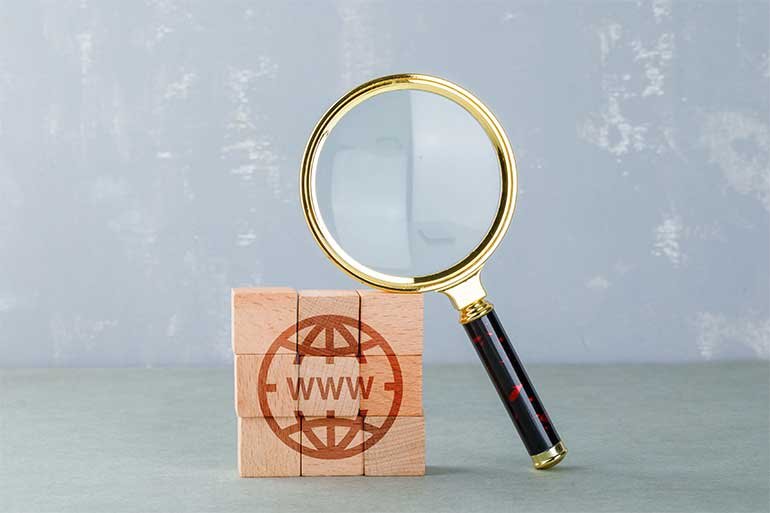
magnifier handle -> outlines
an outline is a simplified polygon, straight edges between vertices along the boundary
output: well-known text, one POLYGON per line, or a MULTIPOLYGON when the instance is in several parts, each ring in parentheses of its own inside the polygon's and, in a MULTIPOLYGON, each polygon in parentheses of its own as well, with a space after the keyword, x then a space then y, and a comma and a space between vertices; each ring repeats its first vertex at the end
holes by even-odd
POLYGON ((565 457, 567 451, 543 406, 508 338, 493 308, 484 316, 464 324, 465 329, 497 390, 502 401, 537 469, 544 469, 555 465, 565 457))

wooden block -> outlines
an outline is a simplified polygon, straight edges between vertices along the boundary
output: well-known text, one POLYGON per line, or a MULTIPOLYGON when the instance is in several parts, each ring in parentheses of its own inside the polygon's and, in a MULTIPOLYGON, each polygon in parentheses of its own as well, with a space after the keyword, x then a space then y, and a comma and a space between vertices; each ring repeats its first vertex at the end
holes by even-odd
POLYGON ((360 298, 356 291, 340 290, 308 290, 299 292, 298 331, 298 351, 300 355, 319 356, 353 356, 358 354, 358 330, 360 298))
POLYGON ((393 423, 382 438, 373 443, 372 433, 377 433, 378 428, 390 419, 386 417, 366 417, 364 428, 365 433, 364 450, 364 474, 374 476, 388 476, 425 475, 425 438, 424 417, 391 417, 393 423))
POLYGON ((337 417, 302 417, 302 439, 301 474, 305 476, 350 476, 363 475, 364 468, 362 418, 358 417, 341 418, 337 417))
MULTIPOLYGON (((403 355, 423 355, 423 294, 400 294, 371 290, 358 290, 361 301, 361 322, 370 327, 382 336, 391 350, 386 352, 390 354, 403 355)), ((371 343, 364 326, 360 337, 361 353, 365 354, 371 343)))
POLYGON ((296 355, 290 354, 276 354, 274 355, 235 355, 235 394, 236 412, 239 417, 291 417, 295 415, 298 409, 298 399, 292 387, 296 387, 299 374, 299 367, 296 355), (258 393, 260 389, 264 390, 264 395, 268 405, 269 412, 262 411, 258 393), (266 363, 264 375, 260 377, 261 366, 266 363))
POLYGON ((363 391, 369 393, 362 393, 360 401, 360 413, 365 416, 423 416, 422 397, 422 356, 402 356, 390 355, 382 356, 359 357, 359 370, 363 391), (401 397, 400 406, 396 409, 394 402, 398 389, 397 373, 401 376, 401 397))
MULTIPOLYGON (((267 418, 238 418, 238 465, 240 477, 300 476, 300 452, 290 447, 280 440, 269 426, 267 418)), ((296 419, 280 419, 290 423, 296 419)))
POLYGON ((358 416, 360 401, 359 363, 355 356, 331 357, 300 356, 299 372, 300 379, 295 392, 299 399, 299 410, 302 416, 309 417, 323 417, 327 416, 348 417, 358 416))
POLYGON ((290 288, 234 288, 232 292, 232 342, 234 354, 243 354, 296 353, 296 331, 295 326, 297 318, 297 292, 290 288))

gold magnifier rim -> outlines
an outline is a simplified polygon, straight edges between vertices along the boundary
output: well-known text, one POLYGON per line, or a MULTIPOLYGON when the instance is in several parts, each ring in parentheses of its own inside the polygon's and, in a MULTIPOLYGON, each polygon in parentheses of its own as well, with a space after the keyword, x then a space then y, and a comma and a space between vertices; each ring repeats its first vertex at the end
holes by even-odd
POLYGON ((501 241, 510 223, 515 207, 517 192, 517 175, 514 155, 504 129, 488 108, 475 96, 460 86, 444 79, 424 74, 396 74, 377 78, 356 87, 339 99, 321 118, 310 136, 303 155, 300 181, 301 199, 304 216, 313 236, 331 261, 352 277, 374 287, 395 292, 409 292, 444 291, 460 284, 479 274, 480 270, 501 241), (437 94, 455 102, 471 114, 486 132, 496 151, 501 171, 501 189, 496 214, 490 227, 482 240, 465 258, 448 268, 433 274, 410 277, 395 276, 379 272, 362 264, 349 255, 335 240, 321 218, 315 188, 315 181, 318 159, 327 136, 345 114, 361 103, 377 95, 388 92, 407 89, 424 91, 437 94))

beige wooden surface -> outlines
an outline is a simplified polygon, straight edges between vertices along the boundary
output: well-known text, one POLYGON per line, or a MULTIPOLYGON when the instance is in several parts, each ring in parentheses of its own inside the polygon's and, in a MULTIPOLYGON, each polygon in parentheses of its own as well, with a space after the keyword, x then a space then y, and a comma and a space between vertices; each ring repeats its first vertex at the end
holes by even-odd
MULTIPOLYGON (((297 292, 290 288, 277 287, 275 288, 236 288, 232 290, 232 327, 231 331, 233 352, 237 354, 267 354, 271 345, 275 339, 296 322, 297 312, 297 292)), ((289 347, 281 346, 275 352, 288 353, 293 352, 289 347)), ((290 335, 289 342, 296 344, 296 335, 290 335)))
MULTIPOLYGON (((421 355, 423 351, 423 299, 422 294, 396 294, 370 289, 362 289, 358 291, 361 298, 361 321, 370 326, 382 336, 393 350, 393 354, 406 355, 421 355)), ((361 340, 361 344, 366 344, 367 340, 361 340)))
MULTIPOLYGON (((392 385, 395 379, 393 366, 390 360, 393 356, 374 356, 372 357, 361 358, 360 369, 360 374, 365 384, 372 377, 371 393, 367 396, 361 396, 361 409, 366 411, 366 415, 379 416, 388 416, 391 412, 391 405, 394 399, 395 391, 392 385)), ((402 394, 400 406, 397 412, 398 416, 419 416, 423 415, 422 400, 422 356, 397 356, 397 363, 402 381, 402 394)))
MULTIPOLYGON (((364 474, 370 476, 422 476, 425 472, 425 430, 423 417, 403 417, 399 416, 381 440, 371 446, 365 441, 364 474)), ((376 417, 368 417, 364 420, 380 426, 384 419, 376 417)))
MULTIPOLYGON (((364 469, 363 432, 359 429, 349 442, 350 448, 361 447, 354 454, 346 458, 334 459, 315 458, 306 453, 301 454, 302 476, 356 476, 363 475, 364 469)), ((327 434, 324 429, 317 429, 312 432, 326 443, 341 443, 346 434, 344 430, 335 430, 333 440, 329 440, 327 434)), ((303 421, 303 428, 302 437, 303 445, 311 445, 308 441, 308 424, 317 419, 313 417, 305 417, 303 421)), ((355 421, 362 427, 363 420, 359 417, 354 417, 350 419, 355 421)))
POLYGON ((287 477, 300 475, 300 453, 291 448, 278 439, 268 425, 266 418, 238 418, 238 469, 241 477, 287 477))
POLYGON ((299 402, 298 397, 293 396, 286 380, 296 383, 299 376, 299 366, 296 356, 291 354, 276 354, 271 356, 263 384, 258 381, 260 369, 266 357, 262 355, 235 355, 235 388, 236 410, 237 415, 241 417, 261 417, 267 415, 262 410, 259 402, 258 391, 260 387, 264 388, 271 409, 270 416, 286 417, 295 415, 299 402))
POLYGON ((336 416, 343 417, 357 416, 360 408, 360 394, 352 394, 351 384, 357 384, 359 376, 359 366, 358 359, 354 356, 321 357, 313 356, 302 356, 300 360, 299 371, 302 381, 298 391, 299 403, 299 408, 303 415, 311 417, 320 416, 325 416, 330 412, 336 416))
MULTIPOLYGON (((299 294, 299 323, 309 318, 321 315, 338 315, 357 320, 359 317, 360 299, 355 290, 301 290, 299 294)), ((337 348, 343 348, 349 345, 338 330, 330 330, 329 335, 333 337, 330 346, 337 348)), ((313 337, 311 329, 298 331, 299 350, 300 354, 307 354, 305 350, 308 337, 313 337)), ((325 348, 327 333, 323 332, 314 337, 313 346, 320 349, 325 348)), ((358 340, 358 326, 354 327, 347 327, 356 340, 358 340)), ((358 354, 357 349, 350 354, 358 354)))

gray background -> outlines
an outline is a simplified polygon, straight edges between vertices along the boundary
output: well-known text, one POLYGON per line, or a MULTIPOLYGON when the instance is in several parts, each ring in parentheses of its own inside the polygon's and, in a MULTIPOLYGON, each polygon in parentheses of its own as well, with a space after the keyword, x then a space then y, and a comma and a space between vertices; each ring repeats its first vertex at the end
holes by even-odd
MULTIPOLYGON (((225 365, 229 363, 229 287, 284 283, 299 288, 350 288, 356 285, 325 260, 308 233, 298 205, 298 165, 308 133, 327 106, 351 86, 379 74, 410 71, 438 74, 471 89, 491 107, 506 128, 518 158, 521 186, 520 204, 508 237, 485 271, 486 286, 525 360, 550 362, 669 361, 770 357, 770 170, 768 2, 387 2, 130 2, 0 1, 0 366, 106 366, 225 365)), ((426 359, 431 362, 474 360, 447 300, 434 294, 426 302, 426 359)))

